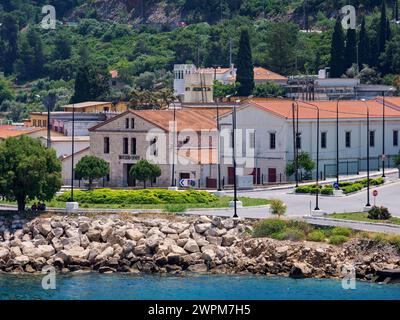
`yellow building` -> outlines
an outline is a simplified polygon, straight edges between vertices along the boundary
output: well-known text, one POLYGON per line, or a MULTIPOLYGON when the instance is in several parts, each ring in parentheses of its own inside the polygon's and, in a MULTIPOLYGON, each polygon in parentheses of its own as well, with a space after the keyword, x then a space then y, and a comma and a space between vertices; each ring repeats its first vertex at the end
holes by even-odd
MULTIPOLYGON (((59 111, 51 112, 51 123, 58 119, 64 119, 68 118, 73 110, 77 113, 76 117, 77 122, 78 120, 86 115, 85 120, 90 113, 96 118, 95 114, 110 114, 110 115, 122 113, 128 110, 127 104, 123 102, 119 102, 115 104, 111 102, 82 102, 84 103, 71 104, 63 106, 64 111, 59 111)), ((30 112, 30 118, 24 121, 25 126, 47 128, 47 112, 30 112)))
POLYGON ((126 111, 127 110, 127 106, 124 102, 120 102, 116 104, 114 104, 111 102, 96 102, 88 101, 90 102, 85 102, 74 104, 65 105, 63 108, 65 113, 66 112, 72 112, 75 108, 75 112, 90 113, 97 113, 110 112, 121 113, 126 111))

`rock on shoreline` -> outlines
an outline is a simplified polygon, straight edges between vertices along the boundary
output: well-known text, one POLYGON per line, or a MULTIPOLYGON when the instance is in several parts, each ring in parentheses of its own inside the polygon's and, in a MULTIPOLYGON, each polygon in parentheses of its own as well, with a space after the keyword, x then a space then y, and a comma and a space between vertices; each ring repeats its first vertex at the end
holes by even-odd
POLYGON ((252 238, 249 233, 252 229, 253 221, 249 220, 202 216, 198 217, 175 217, 169 218, 113 215, 92 217, 84 216, 56 216, 35 218, 29 221, 16 215, 9 220, 0 215, 0 271, 8 273, 33 273, 40 272, 44 266, 51 265, 61 272, 78 271, 97 271, 101 273, 122 272, 171 273, 179 273, 183 271, 222 273, 246 273, 289 276, 296 278, 313 277, 342 277, 341 269, 345 265, 354 265, 357 278, 367 280, 376 280, 378 270, 394 270, 400 268, 400 254, 393 246, 364 239, 355 239, 342 246, 334 246, 323 243, 280 241, 267 238, 252 238))

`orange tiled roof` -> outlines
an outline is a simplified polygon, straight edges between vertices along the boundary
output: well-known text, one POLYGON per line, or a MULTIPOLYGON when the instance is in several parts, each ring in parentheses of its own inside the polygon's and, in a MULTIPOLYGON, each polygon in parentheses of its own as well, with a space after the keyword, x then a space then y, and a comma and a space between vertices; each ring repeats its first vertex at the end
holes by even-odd
MULTIPOLYGON (((260 67, 254 67, 254 80, 258 80, 273 81, 280 80, 284 81, 288 80, 288 78, 277 73, 271 71, 267 69, 260 67)), ((236 77, 232 77, 228 79, 232 81, 236 80, 236 77)))
MULTIPOLYGON (((287 119, 293 117, 292 112, 292 100, 282 100, 278 99, 272 100, 264 100, 259 99, 255 100, 251 100, 250 104, 254 105, 257 107, 270 112, 287 119)), ((339 102, 339 118, 366 118, 366 107, 364 101, 357 101, 343 100, 339 102)), ((320 109, 320 119, 332 119, 336 118, 336 106, 337 102, 332 100, 333 101, 312 101, 311 104, 317 105, 320 109)), ((316 110, 312 107, 303 102, 299 102, 299 119, 316 119, 316 110)), ((374 100, 366 101, 369 109, 371 118, 382 118, 382 105, 378 99, 374 100)), ((400 118, 400 111, 388 106, 385 110, 385 116, 389 118, 392 117, 396 117, 400 118)))
POLYGON ((22 126, 2 125, 1 127, 0 125, 0 140, 6 139, 10 137, 16 137, 22 135, 31 133, 42 130, 45 128, 26 127, 22 126))
MULTIPOLYGON (((176 115, 177 131, 181 131, 186 129, 195 130, 195 131, 216 129, 216 117, 217 113, 215 108, 206 109, 202 108, 201 110, 191 109, 182 109, 176 110, 176 115)), ((174 115, 174 110, 130 110, 130 112, 149 121, 150 122, 167 131, 169 131, 169 123, 173 121, 174 115)), ((231 110, 219 110, 220 114, 221 115, 230 111, 231 110)))
MULTIPOLYGON (((196 131, 216 129, 216 119, 217 113, 216 108, 199 108, 198 110, 194 107, 189 109, 177 109, 176 113, 177 131, 188 129, 196 131)), ((129 110, 121 114, 95 126, 89 129, 89 131, 94 131, 102 126, 130 113, 134 114, 142 118, 156 126, 166 131, 169 131, 169 124, 173 121, 174 115, 174 111, 170 109, 168 110, 129 110)), ((230 109, 224 108, 219 110, 220 116, 231 111, 230 109)))
POLYGON ((109 71, 109 72, 111 76, 111 78, 118 78, 119 76, 119 74, 117 70, 113 70, 109 71))

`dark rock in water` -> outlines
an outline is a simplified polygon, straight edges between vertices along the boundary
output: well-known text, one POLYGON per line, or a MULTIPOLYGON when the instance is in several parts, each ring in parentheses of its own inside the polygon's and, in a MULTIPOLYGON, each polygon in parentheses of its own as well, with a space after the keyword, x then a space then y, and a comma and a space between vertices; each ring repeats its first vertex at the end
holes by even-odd
POLYGON ((167 265, 166 268, 167 272, 174 273, 176 273, 182 271, 182 268, 180 266, 176 265, 167 265))
POLYGON ((290 271, 289 276, 290 277, 296 279, 301 279, 305 278, 305 276, 302 271, 299 267, 293 266, 290 271))
POLYGON ((376 275, 375 282, 392 283, 400 283, 400 269, 394 269, 392 270, 377 270, 376 275))
POLYGON ((117 269, 106 266, 102 266, 104 267, 100 267, 98 271, 100 272, 98 273, 112 273, 117 271, 115 270, 117 269))

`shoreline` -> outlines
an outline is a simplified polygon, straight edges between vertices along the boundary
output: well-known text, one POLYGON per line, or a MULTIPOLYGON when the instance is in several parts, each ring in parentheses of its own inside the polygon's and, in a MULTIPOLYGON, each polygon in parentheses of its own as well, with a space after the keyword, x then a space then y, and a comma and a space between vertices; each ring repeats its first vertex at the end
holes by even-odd
POLYGON ((54 266, 56 273, 69 274, 96 272, 100 273, 157 274, 176 274, 185 276, 191 274, 261 275, 297 278, 343 278, 342 270, 343 266, 354 265, 357 280, 389 283, 398 281, 398 272, 389 275, 381 270, 400 270, 400 252, 392 245, 372 240, 355 238, 340 246, 319 242, 280 240, 265 238, 254 238, 250 235, 256 222, 252 219, 237 219, 205 216, 193 217, 178 215, 164 216, 160 215, 150 216, 115 215, 87 216, 47 215, 26 220, 15 214, 10 220, 0 215, 0 274, 16 275, 21 274, 42 274, 42 268, 46 266, 54 266))

